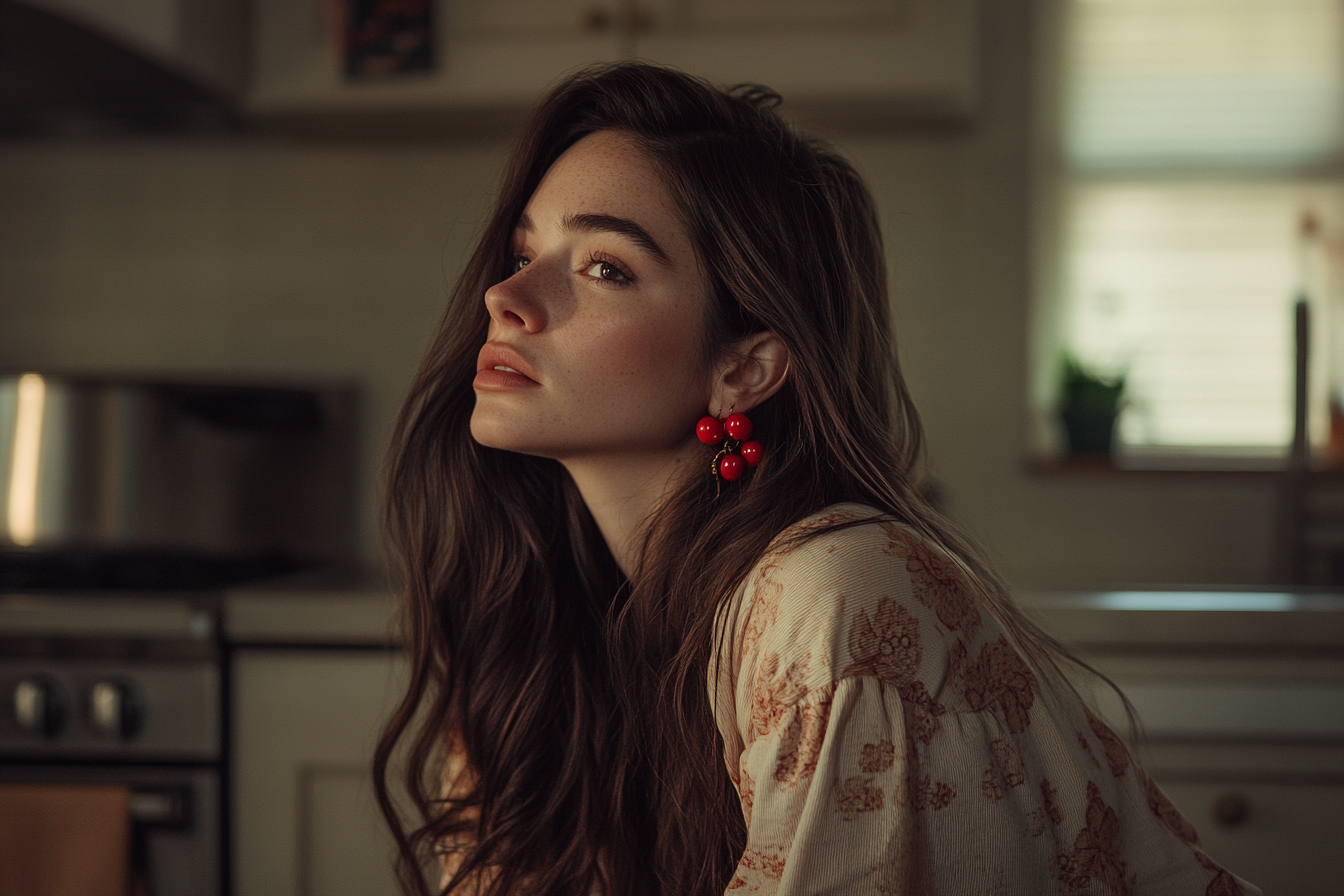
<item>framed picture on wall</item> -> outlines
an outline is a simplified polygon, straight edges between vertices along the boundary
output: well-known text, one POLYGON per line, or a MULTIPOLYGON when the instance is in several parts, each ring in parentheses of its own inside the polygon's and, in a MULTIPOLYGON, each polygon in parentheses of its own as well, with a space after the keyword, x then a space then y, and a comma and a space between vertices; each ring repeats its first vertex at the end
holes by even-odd
POLYGON ((371 79, 433 70, 435 59, 432 0, 345 0, 344 59, 346 76, 352 79, 371 79))

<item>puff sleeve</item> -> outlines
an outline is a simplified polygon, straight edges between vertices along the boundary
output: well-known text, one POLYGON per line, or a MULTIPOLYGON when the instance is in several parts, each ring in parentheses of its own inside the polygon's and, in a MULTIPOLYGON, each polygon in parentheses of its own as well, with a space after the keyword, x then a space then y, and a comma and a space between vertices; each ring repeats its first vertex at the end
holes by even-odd
POLYGON ((1194 830, 1130 756, 1122 741, 1066 689, 1047 687, 977 598, 972 582, 956 559, 902 526, 875 519, 872 509, 842 507, 804 524, 828 528, 787 550, 766 554, 720 621, 719 651, 709 679, 728 770, 739 791, 748 832, 746 847, 727 890, 731 894, 977 894, 981 893, 1136 894, 1258 894, 1203 853, 1194 830))

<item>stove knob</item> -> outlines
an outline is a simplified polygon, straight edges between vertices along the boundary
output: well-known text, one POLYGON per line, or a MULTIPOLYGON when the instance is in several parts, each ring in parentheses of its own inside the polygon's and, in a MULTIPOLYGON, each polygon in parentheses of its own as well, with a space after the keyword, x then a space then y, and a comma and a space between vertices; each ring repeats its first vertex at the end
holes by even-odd
POLYGON ((55 737, 65 725, 68 704, 63 690, 56 681, 47 676, 38 675, 25 678, 18 682, 12 694, 12 707, 17 725, 21 730, 47 738, 55 737))
POLYGON ((97 681, 91 688, 88 695, 87 714, 90 725, 98 733, 126 740, 134 736, 140 729, 143 718, 142 704, 130 683, 109 680, 97 681))

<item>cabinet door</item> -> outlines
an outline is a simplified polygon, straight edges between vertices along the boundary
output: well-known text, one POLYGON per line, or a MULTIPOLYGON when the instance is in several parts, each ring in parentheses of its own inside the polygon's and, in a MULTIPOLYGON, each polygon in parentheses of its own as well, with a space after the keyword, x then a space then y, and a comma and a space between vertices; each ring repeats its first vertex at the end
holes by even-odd
POLYGON ((1202 845, 1213 859, 1269 894, 1294 894, 1298 896, 1338 896, 1344 889, 1344 852, 1339 845, 1344 834, 1344 785, 1337 782, 1307 783, 1189 781, 1177 775, 1158 778, 1162 787, 1182 813, 1197 827, 1202 845))
POLYGON ((342 5, 319 0, 267 0, 253 5, 251 82, 245 105, 255 114, 424 111, 500 107, 529 108, 556 77, 579 64, 619 59, 626 50, 613 12, 618 0, 500 0, 442 0, 435 5, 436 65, 433 71, 349 82, 343 74, 341 54, 343 24, 339 14, 342 5))
POLYGON ((233 668, 233 864, 235 893, 275 896, 392 896, 399 893, 392 869, 393 844, 374 802, 370 769, 372 752, 382 724, 400 696, 405 665, 401 654, 386 650, 350 651, 250 649, 237 652, 233 668))
MULTIPOLYGON (((1093 655, 1096 664, 1127 692, 1143 725, 1142 754, 1145 766, 1198 832, 1206 851, 1222 865, 1271 894, 1344 894, 1344 801, 1344 664, 1336 656, 1285 656, 1155 652, 1093 655)), ((1117 698, 1105 688, 1097 688, 1098 708, 1121 729, 1125 716, 1117 698)))
POLYGON ((645 0, 643 17, 636 16, 638 56, 672 65, 723 84, 758 82, 781 92, 791 109, 823 107, 833 115, 848 107, 865 116, 922 116, 956 121, 973 112, 977 69, 977 0, 838 0, 824 4, 794 0, 728 0, 717 4, 706 0, 645 0))
POLYGON ((560 75, 582 65, 637 56, 672 65, 723 84, 759 81, 781 91, 793 110, 822 110, 830 115, 903 118, 965 119, 974 109, 977 70, 978 0, 725 0, 443 0, 436 4, 436 66, 433 72, 351 81, 342 75, 340 5, 320 0, 268 0, 253 7, 251 81, 244 104, 252 114, 276 118, 344 113, 387 115, 528 109, 560 75))

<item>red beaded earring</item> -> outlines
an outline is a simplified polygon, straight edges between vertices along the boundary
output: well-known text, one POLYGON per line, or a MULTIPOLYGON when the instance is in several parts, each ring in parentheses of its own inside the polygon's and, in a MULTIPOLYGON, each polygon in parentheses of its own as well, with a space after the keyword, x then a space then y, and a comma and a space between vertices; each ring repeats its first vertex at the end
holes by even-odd
POLYGON ((723 446, 715 455, 711 464, 711 475, 726 481, 736 481, 747 466, 755 467, 760 461, 763 453, 763 446, 757 441, 749 439, 752 429, 751 420, 743 413, 733 413, 721 423, 714 417, 705 415, 697 424, 696 433, 700 441, 708 445, 716 445, 723 441, 723 446))

